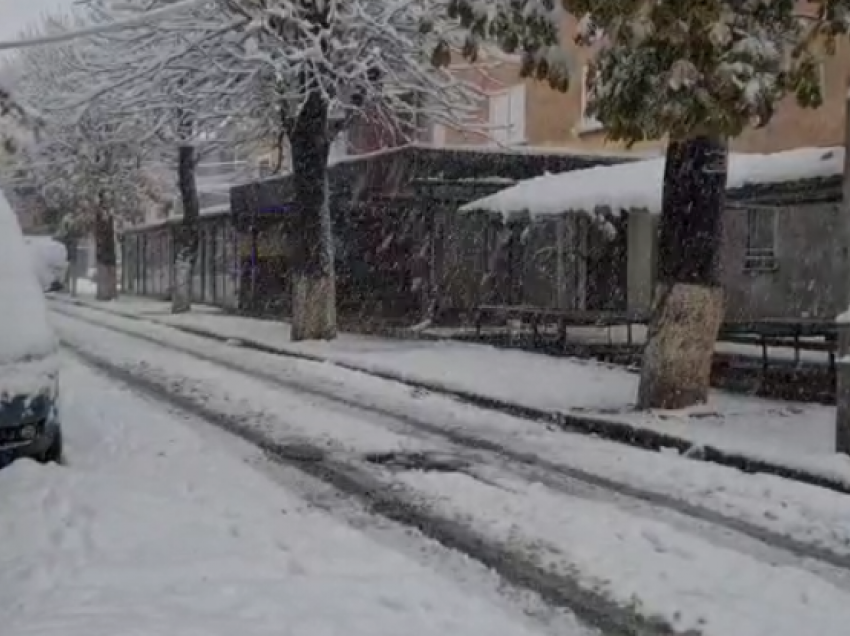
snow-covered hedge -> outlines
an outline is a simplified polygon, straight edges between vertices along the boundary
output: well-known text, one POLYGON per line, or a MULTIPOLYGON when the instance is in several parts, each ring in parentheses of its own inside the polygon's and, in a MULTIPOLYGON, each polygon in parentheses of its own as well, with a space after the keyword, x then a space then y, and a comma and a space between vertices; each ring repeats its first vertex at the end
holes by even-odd
POLYGON ((40 284, 45 291, 57 284, 62 284, 69 266, 67 252, 65 246, 49 237, 34 237, 26 237, 26 241, 29 248, 31 259, 40 284))

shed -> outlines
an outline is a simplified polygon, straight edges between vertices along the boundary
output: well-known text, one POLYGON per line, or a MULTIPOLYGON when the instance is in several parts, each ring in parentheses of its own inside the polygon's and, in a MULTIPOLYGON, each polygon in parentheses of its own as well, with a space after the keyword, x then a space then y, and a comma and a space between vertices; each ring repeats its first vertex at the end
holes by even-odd
MULTIPOLYGON (((626 160, 622 157, 581 154, 554 149, 537 151, 475 147, 441 148, 413 144, 340 160, 330 165, 329 174, 332 219, 337 243, 337 294, 340 313, 409 320, 429 311, 437 290, 443 287, 444 272, 457 251, 452 245, 455 212, 463 203, 493 194, 508 185, 551 171, 563 172, 601 165, 614 165, 626 160)), ((241 253, 250 263, 243 268, 241 307, 258 313, 288 314, 288 255, 287 238, 294 198, 291 176, 285 175, 232 188, 231 196, 234 224, 240 236, 241 253), (266 244, 265 254, 256 258, 259 245, 266 244)))
MULTIPOLYGON (((512 281, 508 285, 526 292, 518 297, 502 291, 516 303, 549 298, 555 306, 577 309, 604 308, 639 312, 649 309, 654 281, 658 215, 661 211, 664 159, 658 158, 611 166, 603 166, 532 178, 460 207, 462 214, 487 215, 502 224, 508 237, 505 243, 520 246, 508 260, 514 261, 512 281), (543 243, 552 254, 543 277, 556 289, 540 294, 526 284, 535 254, 543 243)), ((826 314, 835 310, 823 299, 835 283, 832 268, 836 246, 829 240, 840 210, 840 184, 844 166, 844 148, 804 148, 771 154, 730 154, 727 180, 728 202, 724 220, 723 275, 728 297, 727 317, 748 318, 826 314), (809 249, 816 264, 810 267, 781 267, 782 259, 801 258, 799 251, 809 249), (803 292, 819 286, 823 290, 817 294, 803 292)))

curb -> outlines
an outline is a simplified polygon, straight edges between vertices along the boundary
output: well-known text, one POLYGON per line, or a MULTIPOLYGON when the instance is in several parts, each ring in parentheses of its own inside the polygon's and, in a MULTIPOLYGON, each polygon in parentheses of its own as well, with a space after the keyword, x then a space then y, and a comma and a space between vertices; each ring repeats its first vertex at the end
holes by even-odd
POLYGON ((170 324, 150 317, 124 314, 75 299, 58 301, 129 319, 152 323, 196 336, 264 353, 312 362, 330 364, 350 371, 362 373, 385 380, 453 398, 480 408, 556 426, 564 431, 579 433, 625 444, 637 448, 659 452, 674 448, 683 457, 730 467, 752 474, 759 473, 772 475, 850 495, 850 482, 773 462, 742 453, 726 451, 711 445, 698 444, 684 438, 612 420, 558 411, 551 411, 522 405, 455 388, 438 382, 420 380, 403 374, 374 369, 317 355, 280 348, 249 339, 227 337, 201 328, 170 324))

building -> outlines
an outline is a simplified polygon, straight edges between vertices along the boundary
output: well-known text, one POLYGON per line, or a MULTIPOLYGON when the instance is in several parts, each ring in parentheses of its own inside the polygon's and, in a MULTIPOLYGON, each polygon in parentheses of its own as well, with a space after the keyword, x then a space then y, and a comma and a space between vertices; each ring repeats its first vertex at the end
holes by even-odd
MULTIPOLYGON (((638 144, 631 149, 606 140, 604 126, 587 115, 586 69, 587 51, 575 45, 576 19, 567 15, 563 27, 563 45, 574 62, 572 87, 565 93, 553 90, 545 82, 519 79, 520 59, 490 51, 479 64, 471 65, 458 61, 453 67, 453 71, 477 86, 488 96, 482 101, 478 122, 489 126, 490 135, 469 131, 447 130, 440 126, 433 126, 430 131, 430 141, 436 145, 472 144, 568 148, 584 153, 605 151, 618 153, 631 152, 644 155, 660 154, 666 145, 664 140, 638 144)), ((732 151, 746 153, 772 153, 799 147, 832 147, 844 144, 844 108, 850 64, 850 46, 842 41, 835 55, 824 60, 821 73, 824 105, 816 110, 800 108, 791 97, 780 105, 770 124, 761 129, 748 131, 732 142, 732 151)))
MULTIPOLYGON (((658 221, 662 203, 663 157, 543 176, 523 181, 465 206, 460 212, 480 234, 493 226, 505 237, 496 244, 483 244, 466 258, 488 265, 488 271, 480 272, 466 298, 483 298, 489 304, 527 305, 584 311, 603 310, 648 315, 655 281, 658 221)), ((830 321, 843 310, 841 287, 845 284, 842 265, 842 178, 846 153, 843 147, 797 149, 768 154, 732 153, 729 160, 727 207, 724 213, 721 255, 721 278, 726 294, 727 321, 755 321, 775 319, 817 319, 830 321)))
MULTIPOLYGON (((794 149, 813 155, 831 153, 829 175, 790 177, 781 183, 757 183, 752 187, 733 188, 724 220, 723 274, 729 319, 835 317, 839 266, 838 247, 833 239, 840 226, 843 207, 840 180, 845 142, 845 114, 850 57, 850 47, 842 42, 834 55, 824 59, 821 69, 822 107, 816 110, 800 108, 792 96, 780 104, 771 122, 765 128, 748 130, 730 143, 732 154, 771 157, 794 149)), ((607 140, 604 126, 587 115, 587 52, 573 43, 578 22, 568 15, 563 24, 563 45, 574 62, 572 87, 565 93, 557 92, 541 81, 519 79, 520 60, 490 52, 480 65, 455 64, 454 70, 486 93, 477 120, 489 127, 490 134, 432 126, 429 138, 433 144, 520 147, 555 147, 590 154, 661 156, 667 140, 640 143, 631 148, 607 140)), ((551 220, 504 239, 511 246, 500 256, 481 257, 494 271, 486 275, 492 289, 460 292, 457 298, 490 298, 492 302, 519 303, 580 308, 645 309, 650 299, 650 259, 643 258, 648 252, 632 245, 631 262, 626 261, 628 246, 614 241, 601 249, 606 240, 589 223, 582 236, 600 244, 601 254, 571 272, 558 271, 556 238, 562 234, 551 220), (570 292, 552 282, 584 271, 583 286, 570 292), (539 255, 536 260, 522 260, 531 250, 539 255)), ((651 230, 632 213, 630 227, 614 234, 623 240, 651 242, 651 230)), ((563 175, 574 183, 581 175, 563 175)), ((639 201, 623 208, 641 208, 639 201)), ((540 180, 529 181, 537 188, 540 180)), ((559 200, 570 198, 562 192, 559 200)))
MULTIPOLYGON (((842 201, 839 174, 810 178, 800 177, 738 189, 725 218, 724 279, 734 318, 825 316, 833 315, 833 249, 819 249, 837 226, 842 201)), ((576 81, 566 94, 552 90, 546 83, 520 79, 518 58, 486 50, 476 65, 458 60, 449 68, 460 77, 478 86, 484 96, 474 125, 460 131, 426 121, 419 122, 420 138, 408 148, 415 154, 438 147, 446 151, 490 147, 502 153, 527 154, 563 153, 590 160, 657 157, 663 154, 664 139, 628 147, 607 141, 603 125, 586 116, 587 93, 584 81, 576 81)), ((631 271, 626 260, 629 245, 619 245, 619 258, 600 257, 586 266, 596 280, 585 292, 584 299, 576 302, 562 286, 555 290, 550 282, 559 278, 552 256, 557 250, 558 230, 552 225, 520 237, 536 248, 540 261, 523 264, 523 279, 514 278, 496 300, 510 303, 525 295, 521 302, 605 309, 607 304, 627 301, 631 292, 631 307, 646 307, 651 295, 649 261, 632 262, 631 271)), ((780 105, 772 122, 763 129, 748 131, 731 143, 733 153, 770 155, 798 148, 835 148, 844 146, 847 74, 850 69, 850 50, 843 44, 834 56, 825 60, 821 74, 825 101, 819 110, 800 109, 791 99, 780 105)), ((446 247, 447 260, 454 259, 465 276, 449 280, 437 275, 434 281, 449 308, 467 308, 483 299, 477 284, 491 269, 490 259, 473 249, 476 240, 489 245, 498 240, 499 231, 488 226, 469 239, 467 248, 446 247)), ((335 139, 331 154, 331 165, 345 164, 347 155, 365 158, 405 142, 397 132, 370 125, 364 118, 335 139)), ((288 153, 271 145, 240 157, 261 176, 273 171, 287 173, 288 153)), ((570 17, 564 21, 563 40, 575 60, 574 78, 584 79, 586 54, 572 44, 577 22, 570 17)), ((499 161, 481 162, 472 178, 527 178, 499 173, 499 161)), ((615 235, 650 242, 651 225, 636 222, 615 235)), ((393 193, 393 207, 413 205, 410 201, 393 193)), ((387 192, 377 208, 384 210, 390 196, 387 192)), ((349 177, 345 170, 335 170, 341 180, 349 177)), ((380 217, 389 225, 389 213, 380 217)), ((438 174, 426 177, 438 181, 438 174)))

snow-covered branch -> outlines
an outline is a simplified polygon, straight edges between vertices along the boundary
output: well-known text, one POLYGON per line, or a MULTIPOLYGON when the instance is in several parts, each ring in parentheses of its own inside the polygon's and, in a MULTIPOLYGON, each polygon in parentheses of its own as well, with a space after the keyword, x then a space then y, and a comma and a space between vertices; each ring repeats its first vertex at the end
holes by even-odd
POLYGON ((182 0, 159 9, 138 14, 120 21, 98 24, 34 36, 11 41, 0 41, 0 51, 39 48, 47 46, 66 43, 74 40, 88 38, 96 35, 113 32, 130 27, 163 20, 179 13, 200 5, 209 0, 182 0))

